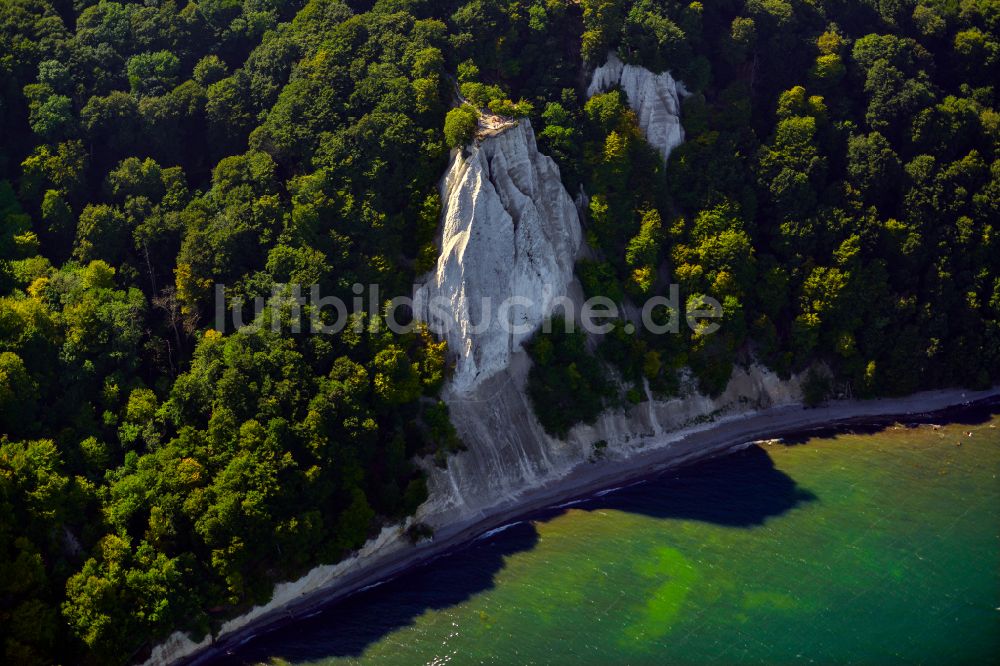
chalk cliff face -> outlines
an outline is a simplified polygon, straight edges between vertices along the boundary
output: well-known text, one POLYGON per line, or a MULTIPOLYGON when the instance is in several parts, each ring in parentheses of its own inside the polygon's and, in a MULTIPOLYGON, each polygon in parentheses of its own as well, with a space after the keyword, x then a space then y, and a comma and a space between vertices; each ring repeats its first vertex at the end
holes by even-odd
MULTIPOLYGON (((417 293, 416 317, 432 323, 452 315, 455 325, 445 334, 457 369, 441 395, 450 407, 451 419, 468 450, 449 457, 445 470, 428 464, 430 499, 419 509, 416 518, 438 530, 518 504, 518 498, 573 473, 594 456, 596 442, 606 442, 601 457, 624 460, 636 451, 670 445, 679 430, 697 424, 711 414, 718 418, 794 401, 795 391, 761 368, 738 371, 726 392, 715 400, 697 394, 665 402, 652 400, 626 410, 607 411, 594 425, 574 427, 565 440, 553 438, 541 427, 525 389, 531 361, 520 343, 536 332, 557 298, 566 298, 579 314, 583 300, 582 289, 573 276, 573 266, 582 242, 576 208, 551 159, 538 154, 530 124, 525 122, 470 149, 472 154, 456 154, 442 183, 441 253, 436 268, 417 293), (517 311, 521 332, 512 335, 498 325, 479 333, 471 331, 482 315, 479 298, 490 297, 494 306, 511 296, 531 298, 535 305, 517 311), (426 303, 432 296, 441 300, 448 312, 432 313, 426 303)), ((652 104, 649 116, 664 118, 664 109, 652 104)))
POLYGON ((624 63, 611 51, 605 64, 594 71, 587 93, 588 97, 620 86, 627 96, 629 105, 637 114, 640 127, 649 143, 659 151, 665 162, 672 150, 684 141, 684 131, 680 121, 680 96, 687 94, 682 84, 674 79, 668 71, 657 75, 644 68, 624 63))
POLYGON ((456 151, 441 186, 443 209, 440 243, 441 253, 436 268, 414 295, 416 315, 445 337, 457 363, 451 387, 457 393, 466 393, 485 380, 508 367, 511 356, 551 312, 555 299, 564 294, 572 281, 574 260, 581 243, 580 223, 574 202, 560 181, 559 171, 552 159, 538 152, 530 122, 526 120, 464 151, 456 151), (501 316, 513 325, 503 324, 501 316))

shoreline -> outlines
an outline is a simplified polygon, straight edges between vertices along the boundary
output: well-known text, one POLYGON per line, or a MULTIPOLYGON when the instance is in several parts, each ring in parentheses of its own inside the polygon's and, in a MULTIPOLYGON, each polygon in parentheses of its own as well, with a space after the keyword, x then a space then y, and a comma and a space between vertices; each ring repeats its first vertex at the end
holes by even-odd
POLYGON ((504 501, 459 523, 436 529, 434 539, 355 563, 356 568, 345 572, 327 590, 317 590, 267 613, 187 654, 159 660, 154 663, 204 665, 252 639, 317 612, 359 592, 402 575, 457 550, 495 530, 566 503, 584 500, 602 492, 609 492, 622 485, 648 481, 669 469, 725 455, 755 441, 774 438, 813 437, 856 427, 885 427, 897 422, 919 423, 933 418, 955 419, 974 410, 1000 405, 1000 386, 984 391, 949 389, 923 392, 904 397, 862 401, 839 401, 809 410, 797 404, 775 407, 700 424, 668 433, 642 451, 625 458, 611 458, 577 466, 565 476, 545 486, 525 490, 514 500, 504 501))

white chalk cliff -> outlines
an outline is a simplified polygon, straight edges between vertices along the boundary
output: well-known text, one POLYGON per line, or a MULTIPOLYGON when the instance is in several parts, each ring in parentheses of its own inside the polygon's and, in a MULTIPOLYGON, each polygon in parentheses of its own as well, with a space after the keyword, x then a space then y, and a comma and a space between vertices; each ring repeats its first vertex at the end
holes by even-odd
POLYGON ((628 409, 608 410, 593 424, 574 427, 564 441, 550 436, 539 423, 525 389, 532 362, 520 343, 535 333, 557 299, 566 298, 579 314, 584 294, 572 271, 581 243, 578 213, 552 159, 538 153, 530 124, 526 121, 455 156, 442 183, 441 251, 436 268, 416 295, 417 318, 433 323, 449 313, 432 316, 425 304, 431 296, 452 307, 456 324, 445 334, 456 370, 442 392, 453 422, 468 450, 449 457, 445 470, 428 464, 430 499, 418 510, 416 518, 437 530, 496 512, 499 507, 518 506, 519 499, 588 466, 597 442, 606 441, 605 456, 622 461, 641 450, 669 444, 679 431, 710 415, 742 414, 757 408, 794 402, 797 391, 760 367, 736 372, 728 391, 715 400, 697 394, 664 402, 650 401, 628 409), (535 304, 518 312, 522 332, 512 335, 497 325, 479 333, 470 332, 482 315, 478 300, 491 297, 494 310, 507 297, 531 298, 535 304))
POLYGON ((530 121, 524 121, 463 151, 455 151, 440 190, 444 208, 439 239, 441 252, 436 268, 415 295, 416 315, 444 337, 457 362, 451 388, 463 393, 508 367, 511 356, 551 312, 555 297, 562 296, 573 279, 574 260, 581 242, 581 228, 574 202, 560 181, 559 170, 552 159, 538 152, 530 121))
POLYGON ((649 143, 658 150, 666 163, 672 150, 684 142, 684 130, 680 121, 680 98, 687 93, 682 84, 674 79, 668 71, 657 75, 644 68, 622 62, 615 53, 611 51, 605 64, 595 69, 587 93, 588 98, 619 86, 627 96, 629 106, 635 111, 640 127, 649 143))

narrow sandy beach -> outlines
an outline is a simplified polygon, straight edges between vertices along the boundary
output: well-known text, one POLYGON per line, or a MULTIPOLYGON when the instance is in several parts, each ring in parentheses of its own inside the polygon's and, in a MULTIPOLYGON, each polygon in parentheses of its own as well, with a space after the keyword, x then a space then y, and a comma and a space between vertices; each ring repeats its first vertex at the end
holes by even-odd
POLYGON ((567 475, 545 487, 528 490, 513 500, 502 503, 465 521, 437 530, 433 539, 411 547, 389 549, 351 560, 340 575, 325 589, 302 595, 299 599, 254 618, 242 626, 233 628, 196 652, 165 650, 147 663, 166 664, 182 663, 205 664, 232 647, 367 587, 386 580, 438 557, 488 531, 530 513, 638 479, 649 477, 669 468, 720 455, 752 441, 779 437, 808 430, 850 426, 888 424, 938 412, 946 419, 947 412, 978 404, 1000 403, 1000 386, 986 391, 946 390, 919 393, 908 397, 867 401, 839 401, 819 408, 807 409, 797 405, 778 407, 747 415, 737 416, 666 434, 658 441, 651 441, 647 449, 624 460, 608 460, 578 466, 567 475))

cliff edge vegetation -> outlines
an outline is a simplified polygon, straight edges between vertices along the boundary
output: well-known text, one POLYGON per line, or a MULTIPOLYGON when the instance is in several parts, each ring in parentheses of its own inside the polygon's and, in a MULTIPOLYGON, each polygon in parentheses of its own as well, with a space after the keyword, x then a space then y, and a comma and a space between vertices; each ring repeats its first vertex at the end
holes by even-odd
POLYGON ((526 118, 501 132, 537 133, 538 162, 576 198, 583 252, 553 272, 625 307, 612 332, 595 341, 564 334, 526 342, 535 359, 527 389, 557 435, 607 408, 696 389, 716 396, 755 359, 783 377, 822 367, 810 395, 881 396, 952 385, 988 386, 1000 378, 1000 127, 994 77, 1000 57, 1000 12, 990 0, 863 2, 732 0, 716 3, 595 0, 278 0, 218 1, 0 0, 0 661, 21 664, 118 664, 140 660, 175 629, 200 638, 272 595, 274 584, 339 559, 426 504, 428 468, 462 447, 441 392, 459 354, 424 328, 396 334, 386 324, 386 304, 438 266, 442 176, 473 131, 471 113, 454 111, 457 93, 490 116, 526 118), (627 329, 629 307, 668 290, 678 283, 684 309, 711 295, 724 306, 720 332, 655 336, 627 329), (351 303, 371 284, 380 287, 335 335, 297 325, 303 313, 332 326, 335 308, 296 310, 293 284, 351 303), (623 72, 591 91, 591 74, 608 64, 611 53, 623 72), (220 298, 251 326, 216 325, 220 298), (553 411, 576 391, 588 400, 577 410, 553 411))

